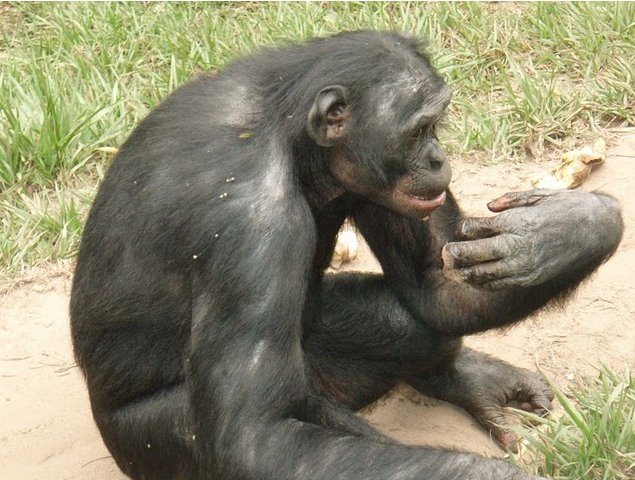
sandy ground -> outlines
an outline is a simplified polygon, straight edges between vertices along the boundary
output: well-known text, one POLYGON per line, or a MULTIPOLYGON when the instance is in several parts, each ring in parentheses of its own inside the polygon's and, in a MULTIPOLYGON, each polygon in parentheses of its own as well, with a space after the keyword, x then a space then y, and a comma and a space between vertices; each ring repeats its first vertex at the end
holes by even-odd
MULTIPOLYGON (((63 267, 23 282, 0 299, 0 478, 15 480, 41 480, 82 479, 109 480, 124 479, 106 450, 92 421, 84 383, 72 357, 67 316, 71 272, 63 267)), ((620 370, 635 367, 635 226, 635 134, 632 130, 613 140, 608 161, 594 172, 583 188, 588 190, 600 188, 613 194, 623 202, 627 227, 625 237, 615 257, 584 285, 565 311, 542 312, 523 324, 503 333, 491 333, 469 338, 467 343, 477 349, 491 353, 520 366, 542 369, 564 388, 578 379, 595 374, 598 366, 604 364, 620 370)), ((384 432, 406 443, 439 445, 499 456, 503 454, 462 410, 442 402, 422 397, 407 387, 402 387, 363 415, 384 432)), ((526 189, 539 166, 532 164, 488 166, 455 163, 453 189, 467 213, 486 216, 485 203, 506 191, 526 189)), ((346 269, 371 270, 378 268, 366 247, 362 246, 359 258, 346 269)))

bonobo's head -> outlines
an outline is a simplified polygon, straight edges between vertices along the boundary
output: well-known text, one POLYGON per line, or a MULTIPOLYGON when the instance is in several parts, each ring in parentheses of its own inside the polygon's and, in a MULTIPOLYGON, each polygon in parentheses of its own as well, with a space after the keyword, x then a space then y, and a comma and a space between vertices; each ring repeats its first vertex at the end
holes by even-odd
POLYGON ((451 176, 451 169, 437 138, 435 126, 451 99, 451 91, 434 70, 415 41, 393 34, 375 34, 366 32, 367 37, 361 50, 349 58, 337 77, 338 81, 320 88, 308 113, 307 130, 310 137, 327 152, 330 170, 344 188, 411 218, 424 218, 433 210, 443 204, 451 176))

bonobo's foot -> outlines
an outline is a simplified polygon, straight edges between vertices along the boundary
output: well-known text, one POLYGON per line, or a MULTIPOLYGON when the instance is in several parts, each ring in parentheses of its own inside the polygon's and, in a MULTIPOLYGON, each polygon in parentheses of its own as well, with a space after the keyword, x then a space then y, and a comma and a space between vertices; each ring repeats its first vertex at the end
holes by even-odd
POLYGON ((411 384, 424 394, 447 401, 463 408, 474 417, 476 421, 490 431, 500 445, 517 452, 517 436, 507 428, 503 412, 504 407, 513 407, 544 416, 550 408, 553 393, 540 376, 526 369, 515 367, 505 362, 474 351, 464 347, 459 354, 452 368, 446 370, 433 372, 410 380, 411 384))

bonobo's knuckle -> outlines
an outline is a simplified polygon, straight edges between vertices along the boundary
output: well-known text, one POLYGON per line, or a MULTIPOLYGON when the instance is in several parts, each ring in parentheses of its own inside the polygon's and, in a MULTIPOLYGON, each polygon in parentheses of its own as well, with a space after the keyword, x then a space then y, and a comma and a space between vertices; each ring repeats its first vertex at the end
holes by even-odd
POLYGON ((503 279, 496 280, 489 283, 485 286, 487 290, 493 291, 502 290, 509 288, 513 286, 508 279, 503 278, 503 279))
POLYGON ((484 281, 482 277, 478 275, 475 268, 464 268, 459 270, 459 275, 465 282, 476 285, 481 285, 484 281))
POLYGON ((493 240, 489 247, 490 254, 494 259, 494 257, 498 259, 503 258, 508 254, 509 250, 508 246, 508 242, 505 238, 504 239, 505 235, 500 235, 493 238, 493 240))
POLYGON ((516 281, 517 286, 527 288, 536 285, 540 283, 539 278, 533 273, 532 273, 519 277, 518 278, 517 283, 516 281))
POLYGON ((502 414, 502 412, 498 405, 502 405, 498 399, 492 399, 489 404, 492 405, 485 408, 484 407, 480 413, 480 419, 482 423, 485 423, 491 427, 503 428, 506 424, 505 420, 502 414))
POLYGON ((486 284, 499 278, 498 269, 490 267, 486 264, 479 264, 473 268, 472 279, 482 284, 486 284))
POLYGON ((545 395, 545 396, 549 402, 549 405, 548 407, 550 410, 551 406, 551 401, 552 403, 555 397, 555 394, 550 386, 543 380, 543 391, 545 395))
POLYGON ((499 242, 498 246, 497 246, 501 254, 501 257, 508 257, 514 252, 518 251, 521 240, 519 236, 510 234, 506 234, 498 237, 499 242))
POLYGON ((473 240, 479 238, 485 238, 490 237, 496 234, 497 230, 492 222, 493 217, 470 217, 459 223, 457 230, 457 236, 465 240, 473 240))
POLYGON ((457 229, 457 236, 462 239, 467 237, 472 230, 473 228, 472 226, 475 220, 474 218, 466 218, 458 224, 457 229))
POLYGON ((510 284, 516 287, 529 287, 538 283, 538 276, 535 270, 531 266, 519 259, 514 259, 509 262, 510 265, 509 270, 514 274, 509 277, 510 284))
POLYGON ((595 193, 596 198, 601 202, 606 217, 620 232, 620 236, 623 231, 624 224, 623 223, 623 214, 622 207, 619 201, 613 197, 600 191, 599 193, 595 193))
POLYGON ((461 259, 463 255, 463 251, 465 247, 463 243, 449 243, 444 247, 446 250, 448 255, 455 261, 457 261, 461 259))

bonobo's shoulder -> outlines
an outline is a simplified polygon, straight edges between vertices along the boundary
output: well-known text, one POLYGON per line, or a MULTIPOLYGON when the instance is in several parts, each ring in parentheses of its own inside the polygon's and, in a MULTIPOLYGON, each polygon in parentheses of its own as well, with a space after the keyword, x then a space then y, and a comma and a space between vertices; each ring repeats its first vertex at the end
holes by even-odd
POLYGON ((228 127, 242 129, 250 129, 261 112, 261 96, 253 81, 245 76, 227 76, 220 73, 200 73, 179 87, 166 98, 148 116, 143 123, 146 129, 165 130, 162 134, 172 138, 193 139, 213 138, 218 128, 228 127))
POLYGON ((220 72, 206 72, 198 73, 177 88, 166 98, 162 102, 157 109, 158 110, 169 108, 173 108, 175 104, 198 106, 200 111, 209 103, 214 103, 220 99, 225 99, 234 92, 240 93, 254 87, 247 76, 234 75, 230 78, 222 71, 220 72))

